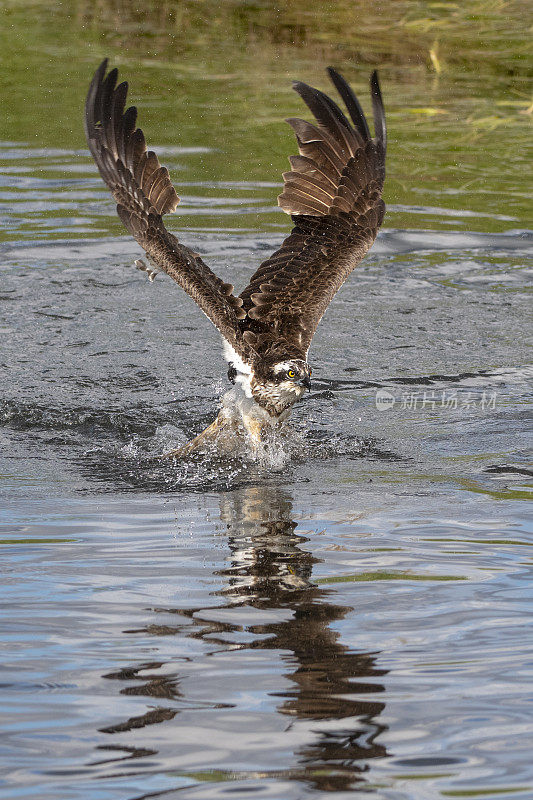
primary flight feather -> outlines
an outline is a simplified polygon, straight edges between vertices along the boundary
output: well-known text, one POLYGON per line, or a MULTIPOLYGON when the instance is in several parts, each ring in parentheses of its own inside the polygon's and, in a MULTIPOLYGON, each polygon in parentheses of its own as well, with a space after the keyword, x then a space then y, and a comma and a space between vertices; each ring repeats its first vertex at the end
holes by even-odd
MULTIPOLYGON (((284 186, 277 203, 293 219, 294 227, 279 249, 258 268, 239 297, 234 295, 232 286, 218 278, 196 252, 181 244, 165 227, 162 216, 176 209, 179 199, 165 167, 161 166, 155 152, 148 151, 142 130, 136 127, 137 110, 133 106, 125 110, 128 83, 117 84, 118 70, 107 71, 106 59, 94 74, 85 104, 85 131, 89 148, 101 175, 116 200, 119 218, 145 251, 152 266, 173 278, 190 296, 221 333, 234 390, 225 396, 222 411, 207 432, 214 432, 226 423, 242 423, 254 440, 260 439, 262 428, 283 421, 310 383, 311 370, 306 357, 316 328, 334 295, 371 247, 384 217, 385 206, 381 197, 385 174, 386 129, 384 109, 376 71, 370 80, 375 136, 371 137, 367 121, 353 90, 339 73, 329 67, 328 72, 347 109, 349 118, 327 94, 298 81, 293 86, 315 117, 315 125, 297 118, 287 119, 295 133, 300 155, 290 157, 291 170, 283 174, 284 186)), ((154 273, 142 262, 135 262, 152 277, 154 273)))

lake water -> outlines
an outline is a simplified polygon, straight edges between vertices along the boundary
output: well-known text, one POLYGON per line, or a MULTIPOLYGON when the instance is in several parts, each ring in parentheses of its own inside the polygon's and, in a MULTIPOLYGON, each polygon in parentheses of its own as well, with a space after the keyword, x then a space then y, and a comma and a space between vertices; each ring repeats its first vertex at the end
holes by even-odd
MULTIPOLYGON (((107 22, 95 20, 82 3, 66 4, 47 16, 41 3, 5 6, 3 91, 9 102, 0 122, 0 401, 2 781, 2 800, 120 800, 245 797, 396 800, 431 800, 444 797, 532 798, 531 629, 532 468, 529 453, 532 367, 527 347, 532 255, 525 146, 529 121, 523 71, 510 72, 508 52, 484 62, 484 74, 466 60, 454 65, 442 42, 435 55, 442 74, 411 60, 422 39, 404 40, 397 58, 387 58, 387 39, 378 39, 391 136, 387 221, 371 253, 334 300, 312 345, 313 390, 293 411, 293 434, 254 462, 240 451, 227 460, 208 455, 160 466, 152 457, 189 439, 213 419, 227 382, 218 336, 191 301, 161 275, 152 285, 131 265, 141 251, 124 233, 83 143, 79 109, 92 68, 108 52, 131 83, 151 143, 171 170, 183 202, 168 225, 237 288, 283 238, 288 220, 274 208, 281 171, 295 145, 279 120, 301 112, 287 75, 327 86, 321 69, 330 59, 342 66, 342 51, 329 49, 330 27, 315 60, 303 46, 317 35, 307 16, 298 47, 261 37, 265 8, 245 21, 246 47, 219 43, 216 12, 206 34, 189 15, 191 43, 166 63, 170 42, 158 26, 104 1, 107 22), (151 34, 151 48, 140 58, 132 46, 151 34)), ((367 107, 366 63, 347 70, 367 107)))

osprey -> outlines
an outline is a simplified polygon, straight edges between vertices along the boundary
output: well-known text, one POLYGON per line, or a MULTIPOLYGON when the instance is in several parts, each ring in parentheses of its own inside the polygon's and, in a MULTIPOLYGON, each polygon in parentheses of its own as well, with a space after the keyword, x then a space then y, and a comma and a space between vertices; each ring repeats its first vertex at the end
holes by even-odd
POLYGON ((386 209, 381 197, 385 174, 386 131, 384 109, 376 71, 370 80, 375 136, 371 137, 367 121, 353 90, 339 73, 328 67, 329 77, 343 100, 350 119, 328 95, 299 81, 292 84, 315 117, 316 124, 294 118, 287 120, 295 132, 300 155, 290 157, 291 170, 283 174, 284 188, 278 199, 279 206, 293 219, 294 227, 279 249, 258 268, 241 294, 235 297, 234 287, 218 278, 196 252, 185 246, 164 226, 163 216, 175 209, 180 201, 165 167, 161 166, 155 153, 148 150, 142 130, 136 127, 137 108, 125 108, 128 83, 117 84, 118 69, 108 72, 105 59, 92 78, 85 105, 85 131, 89 148, 103 179, 117 201, 117 212, 124 225, 146 252, 150 266, 139 260, 134 263, 153 279, 158 270, 168 274, 195 302, 221 333, 233 389, 224 396, 222 408, 215 422, 188 445, 168 455, 180 455, 231 425, 245 429, 255 445, 259 442, 263 431, 284 421, 295 403, 310 386, 311 369, 306 358, 314 332, 334 295, 373 244, 386 209))

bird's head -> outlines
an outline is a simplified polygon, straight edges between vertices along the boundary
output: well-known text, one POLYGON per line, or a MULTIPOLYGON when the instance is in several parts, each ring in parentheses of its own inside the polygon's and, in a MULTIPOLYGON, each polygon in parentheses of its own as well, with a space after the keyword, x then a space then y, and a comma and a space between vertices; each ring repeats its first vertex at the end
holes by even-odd
POLYGON ((250 384, 253 397, 258 404, 264 408, 273 416, 277 416, 301 398, 306 389, 310 389, 311 368, 304 359, 286 358, 269 363, 264 361, 255 371, 250 384))

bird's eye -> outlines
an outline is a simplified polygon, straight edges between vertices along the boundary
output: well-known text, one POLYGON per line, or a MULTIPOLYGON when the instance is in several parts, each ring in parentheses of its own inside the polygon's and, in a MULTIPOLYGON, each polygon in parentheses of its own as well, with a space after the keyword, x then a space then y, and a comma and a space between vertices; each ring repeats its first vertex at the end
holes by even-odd
POLYGON ((291 379, 295 377, 296 374, 294 370, 290 369, 292 370, 288 370, 287 375, 291 379))

